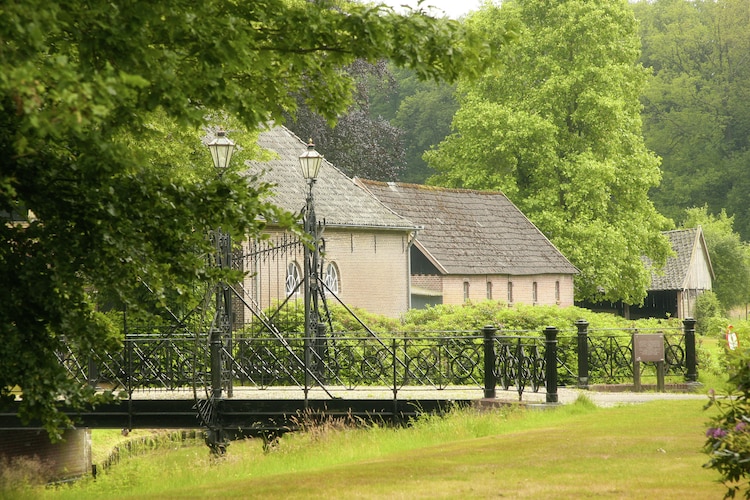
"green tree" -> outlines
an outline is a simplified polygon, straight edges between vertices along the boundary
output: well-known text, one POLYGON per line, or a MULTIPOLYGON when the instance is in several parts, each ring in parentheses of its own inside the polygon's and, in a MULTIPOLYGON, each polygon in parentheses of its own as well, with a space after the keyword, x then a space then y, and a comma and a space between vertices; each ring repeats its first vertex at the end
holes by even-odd
POLYGON ((396 68, 391 65, 389 69, 392 77, 386 86, 379 81, 370 80, 371 105, 370 110, 371 116, 385 119, 400 130, 404 149, 406 166, 398 176, 398 181, 423 184, 428 177, 435 173, 423 159, 424 152, 436 146, 450 133, 451 121, 458 107, 458 102, 455 96, 456 84, 420 80, 414 72, 406 68, 396 68))
POLYGON ((735 228, 745 241, 750 240, 750 205, 746 202, 750 183, 750 60, 747 55, 750 51, 750 11, 746 0, 657 0, 652 2, 640 1, 634 7, 639 20, 643 49, 642 62, 655 73, 644 91, 644 134, 648 147, 661 156, 664 182, 653 190, 654 203, 662 212, 678 221, 683 217, 685 208, 707 204, 711 213, 718 214, 723 209, 735 217, 735 228))
POLYGON ((65 338, 83 349, 103 347, 115 330, 98 310, 89 290, 96 290, 126 305, 136 305, 145 282, 160 301, 174 296, 189 304, 196 281, 216 278, 205 257, 211 253, 205 233, 219 226, 236 238, 259 233, 267 220, 291 221, 264 200, 267 187, 230 171, 218 179, 213 173, 178 174, 172 163, 211 165, 201 142, 182 141, 178 136, 205 134, 205 128, 226 124, 221 117, 236 118, 248 132, 295 109, 295 97, 304 91, 307 105, 331 121, 351 103, 352 80, 340 69, 360 57, 371 62, 383 57, 413 69, 421 77, 454 79, 463 72, 476 73, 495 49, 454 21, 430 18, 419 13, 401 16, 388 9, 332 0, 279 0, 133 1, 125 5, 101 0, 25 0, 4 3, 0 10, 0 211, 7 218, 0 226, 0 280, 0 401, 5 402, 22 392, 21 417, 40 419, 51 433, 68 422, 55 403, 60 396, 73 407, 94 399, 91 392, 70 382, 55 355, 65 338), (21 223, 10 222, 10 213, 34 214, 21 223), (185 145, 186 159, 176 160, 174 144, 185 145), (185 128, 177 133, 170 122, 185 128))
POLYGON ((415 92, 402 100, 393 123, 404 131, 404 139, 407 167, 399 179, 404 182, 419 183, 424 183, 426 179, 435 173, 423 159, 424 153, 437 145, 450 134, 450 128, 453 117, 458 108, 458 103, 455 96, 455 86, 444 83, 428 82, 422 82, 415 88, 415 92))
POLYGON ((688 227, 702 227, 705 239, 715 276, 713 284, 713 290, 724 309, 728 310, 735 306, 747 304, 750 299, 750 250, 747 245, 741 241, 740 235, 733 230, 734 218, 729 216, 723 211, 718 215, 713 215, 708 212, 708 207, 703 207, 687 209, 683 226, 688 227))
POLYGON ((492 37, 497 26, 518 25, 518 41, 507 45, 494 66, 487 69, 479 79, 459 81, 460 108, 453 119, 453 133, 425 158, 439 172, 430 182, 446 186, 503 190, 581 271, 576 281, 576 298, 641 303, 651 279, 640 258, 645 254, 662 266, 671 250, 661 231, 669 227, 669 221, 657 213, 647 193, 660 182, 659 159, 643 145, 639 100, 648 72, 638 63, 639 43, 635 18, 626 1, 591 0, 545 1, 518 0, 503 2, 502 7, 487 5, 466 20, 468 27, 492 37))

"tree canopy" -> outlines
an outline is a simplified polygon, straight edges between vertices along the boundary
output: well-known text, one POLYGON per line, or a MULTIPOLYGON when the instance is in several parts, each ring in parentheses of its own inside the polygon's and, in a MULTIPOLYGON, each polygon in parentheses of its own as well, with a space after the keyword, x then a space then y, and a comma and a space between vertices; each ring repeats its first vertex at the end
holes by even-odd
MULTIPOLYGON (((374 65, 360 59, 345 68, 355 83, 354 102, 345 113, 341 114, 334 125, 329 124, 321 115, 314 112, 302 102, 292 117, 287 120, 285 125, 296 134, 305 140, 312 137, 318 151, 337 167, 350 177, 359 177, 384 181, 394 181, 405 167, 404 150, 401 139, 402 132, 380 116, 373 116, 370 112, 370 87, 369 82, 374 81, 377 85, 388 86, 390 82, 390 73, 385 60, 380 60, 374 65)), ((298 101, 303 101, 300 95, 298 101)))
POLYGON ((644 90, 644 134, 648 146, 663 158, 664 183, 653 190, 655 204, 665 214, 681 222, 688 207, 706 205, 711 213, 718 215, 724 209, 735 218, 735 228, 745 241, 750 240, 750 206, 747 202, 747 194, 750 189, 750 88, 750 11, 746 0, 656 0, 634 4, 643 44, 642 63, 653 70, 654 76, 644 90))
POLYGON ((638 62, 640 47, 635 18, 626 1, 584 0, 550 1, 510 0, 498 7, 488 4, 467 19, 469 27, 493 36, 497 27, 517 25, 518 40, 505 46, 495 63, 477 79, 459 81, 460 107, 453 120, 453 133, 424 158, 439 172, 429 182, 441 185, 477 189, 500 189, 522 210, 581 271, 576 281, 576 298, 641 303, 651 279, 640 258, 645 254, 662 266, 671 250, 661 231, 669 228, 669 221, 657 213, 647 193, 660 182, 659 159, 645 147, 641 133, 640 96, 648 73, 638 62))
POLYGON ((277 0, 133 1, 126 5, 100 0, 24 0, 2 4, 0 15, 0 213, 4 213, 0 251, 0 358, 0 399, 6 401, 21 393, 22 417, 39 419, 51 432, 68 422, 55 403, 59 396, 73 406, 93 399, 92 392, 69 381, 56 356, 64 339, 83 348, 101 348, 116 331, 97 310, 93 290, 134 306, 145 282, 157 298, 176 297, 189 302, 194 282, 211 278, 206 233, 217 226, 237 237, 258 234, 269 220, 290 224, 289 218, 264 201, 268 187, 230 172, 219 178, 203 169, 194 176, 176 173, 173 164, 211 165, 201 141, 183 140, 191 135, 197 139, 232 117, 249 132, 296 109, 296 96, 304 94, 306 105, 331 121, 351 103, 352 80, 341 69, 358 58, 373 62, 384 57, 414 70, 421 78, 454 80, 461 74, 477 73, 497 48, 450 19, 433 19, 419 12, 398 16, 390 8, 331 0, 277 0), (10 222, 11 213, 23 216, 21 222, 10 222))

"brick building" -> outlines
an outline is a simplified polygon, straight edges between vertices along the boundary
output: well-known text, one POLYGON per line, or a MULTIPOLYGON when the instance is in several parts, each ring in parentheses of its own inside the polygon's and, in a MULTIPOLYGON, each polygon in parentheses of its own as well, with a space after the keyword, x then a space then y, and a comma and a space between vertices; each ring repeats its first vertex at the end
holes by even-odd
MULTIPOLYGON (((449 189, 352 179, 324 160, 314 191, 316 219, 325 222, 323 274, 326 282, 343 303, 396 318, 410 308, 419 308, 431 304, 459 304, 469 300, 493 299, 509 303, 573 305, 573 277, 578 271, 525 216, 502 193, 449 189)), ((302 277, 303 250, 278 229, 270 226, 268 231, 273 246, 254 251, 246 244, 246 254, 257 257, 244 263, 244 270, 249 274, 242 288, 251 299, 264 308, 291 295, 299 295, 301 289, 293 287, 302 277)), ((278 126, 260 134, 258 145, 277 154, 270 162, 248 162, 248 173, 275 185, 272 203, 298 214, 305 206, 307 184, 300 171, 298 158, 306 149, 305 143, 284 127, 278 126)))
POLYGON ((418 308, 430 304, 459 304, 469 300, 477 301, 491 299, 510 303, 539 304, 567 306, 573 305, 574 295, 573 277, 578 271, 503 193, 442 188, 398 183, 387 183, 357 179, 355 181, 396 212, 408 218, 420 226, 410 255, 411 293, 411 307, 418 308))

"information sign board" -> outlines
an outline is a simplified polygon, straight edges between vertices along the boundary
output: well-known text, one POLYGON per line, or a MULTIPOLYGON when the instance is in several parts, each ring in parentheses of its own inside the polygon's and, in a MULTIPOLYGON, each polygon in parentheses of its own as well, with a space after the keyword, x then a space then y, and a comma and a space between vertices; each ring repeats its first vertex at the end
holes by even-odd
POLYGON ((634 354, 634 359, 638 362, 663 362, 665 357, 664 350, 664 341, 663 334, 633 334, 634 354))

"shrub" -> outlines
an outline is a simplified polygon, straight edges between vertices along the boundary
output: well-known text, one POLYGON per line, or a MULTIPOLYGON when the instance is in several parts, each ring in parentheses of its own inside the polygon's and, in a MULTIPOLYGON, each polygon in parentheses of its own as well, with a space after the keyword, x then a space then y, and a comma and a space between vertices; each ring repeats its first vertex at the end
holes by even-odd
POLYGON ((727 352, 730 363, 730 382, 734 390, 727 394, 720 396, 711 391, 706 408, 716 408, 719 414, 711 418, 706 434, 704 450, 709 456, 709 460, 703 467, 715 469, 722 475, 727 491, 725 498, 733 497, 744 488, 744 496, 750 499, 750 484, 747 480, 750 476, 750 350, 727 352))
POLYGON ((12 498, 26 489, 43 485, 53 478, 52 472, 52 468, 49 463, 43 461, 37 457, 25 457, 25 456, 10 458, 0 454, 0 497, 12 498))
POLYGON ((711 335, 724 331, 728 323, 720 302, 716 294, 711 291, 707 291, 697 297, 695 309, 695 314, 697 322, 696 327, 696 333, 703 335, 711 335))

